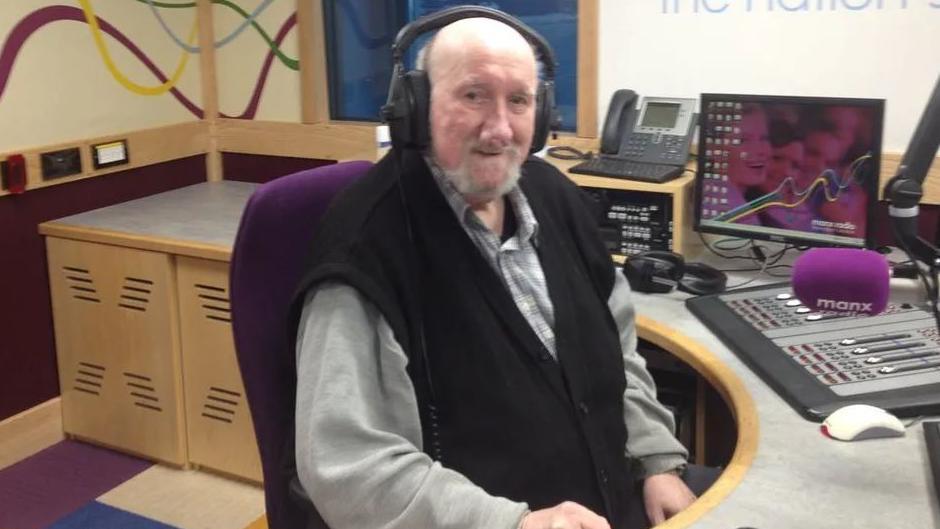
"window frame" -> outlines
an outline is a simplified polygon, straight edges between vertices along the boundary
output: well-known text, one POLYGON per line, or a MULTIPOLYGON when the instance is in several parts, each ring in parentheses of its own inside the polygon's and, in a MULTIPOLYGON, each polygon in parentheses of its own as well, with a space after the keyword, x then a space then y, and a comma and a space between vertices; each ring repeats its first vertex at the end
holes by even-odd
MULTIPOLYGON (((297 0, 297 9, 299 33, 302 123, 340 122, 330 119, 330 98, 327 65, 327 45, 325 39, 323 0, 297 0)), ((598 0, 578 0, 578 55, 576 111, 577 121, 575 135, 579 137, 597 138, 598 56, 598 0)))

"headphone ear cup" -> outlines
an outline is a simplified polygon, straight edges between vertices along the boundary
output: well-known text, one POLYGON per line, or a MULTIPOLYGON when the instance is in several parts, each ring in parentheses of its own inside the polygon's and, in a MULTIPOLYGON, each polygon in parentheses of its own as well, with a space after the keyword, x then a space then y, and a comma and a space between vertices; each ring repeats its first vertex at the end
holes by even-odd
POLYGON ((670 263, 658 259, 646 257, 642 254, 627 259, 622 268, 622 272, 627 279, 632 289, 637 292, 654 293, 669 293, 673 288, 674 280, 667 278, 667 282, 655 281, 665 275, 672 276, 670 263))
POLYGON ((406 85, 410 94, 407 119, 410 124, 411 136, 409 147, 417 149, 423 149, 430 145, 429 117, 430 97, 430 83, 426 72, 422 70, 412 70, 405 74, 406 85))
POLYGON ((382 120, 388 125, 393 148, 402 149, 410 140, 410 125, 407 120, 407 102, 404 76, 394 72, 390 83, 388 100, 382 107, 380 112, 382 120))
POLYGON ((678 284, 678 290, 696 295, 704 295, 720 293, 725 290, 727 282, 727 275, 722 271, 708 265, 701 263, 687 263, 685 272, 678 284))
POLYGON ((639 292, 651 292, 650 287, 654 286, 651 281, 652 264, 646 261, 632 257, 625 262, 622 269, 622 273, 627 279, 632 291, 639 292))
POLYGON ((652 261, 656 266, 654 272, 659 276, 677 282, 682 278, 685 272, 685 262, 683 257, 679 254, 671 251, 652 250, 639 254, 639 257, 652 261))
POLYGON ((384 121, 388 124, 393 148, 398 149, 410 148, 423 149, 429 144, 429 134, 428 115, 430 92, 430 85, 425 71, 413 70, 396 77, 390 85, 390 100, 388 104, 384 105, 381 112, 384 121))
POLYGON ((537 88, 535 106, 535 119, 534 128, 530 153, 535 153, 543 149, 556 119, 554 115, 556 113, 554 97, 554 87, 552 83, 540 81, 537 88))

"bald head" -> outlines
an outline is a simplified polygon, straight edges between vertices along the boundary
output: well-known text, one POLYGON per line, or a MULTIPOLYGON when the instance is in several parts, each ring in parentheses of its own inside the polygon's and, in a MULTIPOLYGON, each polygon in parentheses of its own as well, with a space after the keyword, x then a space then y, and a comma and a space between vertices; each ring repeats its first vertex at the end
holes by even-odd
POLYGON ((486 18, 469 18, 459 20, 444 27, 429 41, 419 54, 419 68, 427 71, 432 85, 443 75, 448 75, 448 65, 462 62, 470 54, 482 54, 504 55, 531 63, 532 72, 536 72, 537 64, 534 51, 528 41, 513 28, 497 20, 486 18))

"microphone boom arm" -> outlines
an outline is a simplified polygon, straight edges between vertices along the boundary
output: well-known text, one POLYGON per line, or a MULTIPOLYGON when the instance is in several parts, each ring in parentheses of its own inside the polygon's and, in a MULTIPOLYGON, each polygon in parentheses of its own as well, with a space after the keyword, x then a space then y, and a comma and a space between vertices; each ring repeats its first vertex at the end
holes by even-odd
POLYGON ((923 195, 923 183, 940 147, 940 76, 938 79, 895 175, 889 180, 885 187, 885 196, 889 202, 889 215, 892 221, 895 235, 900 245, 909 248, 915 257, 932 267, 936 267, 940 262, 940 250, 930 242, 917 235, 917 220, 919 212, 919 203, 923 195))

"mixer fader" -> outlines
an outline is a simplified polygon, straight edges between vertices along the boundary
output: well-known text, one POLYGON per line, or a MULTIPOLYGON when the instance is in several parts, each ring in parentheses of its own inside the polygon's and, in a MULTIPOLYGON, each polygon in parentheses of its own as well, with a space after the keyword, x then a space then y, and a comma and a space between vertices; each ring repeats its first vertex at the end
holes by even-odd
POLYGON ((882 407, 902 416, 940 412, 940 343, 934 318, 926 307, 906 303, 890 304, 884 312, 874 316, 813 311, 794 297, 788 284, 777 284, 688 299, 687 307, 805 417, 820 420, 840 406, 852 403, 866 403, 882 407))

